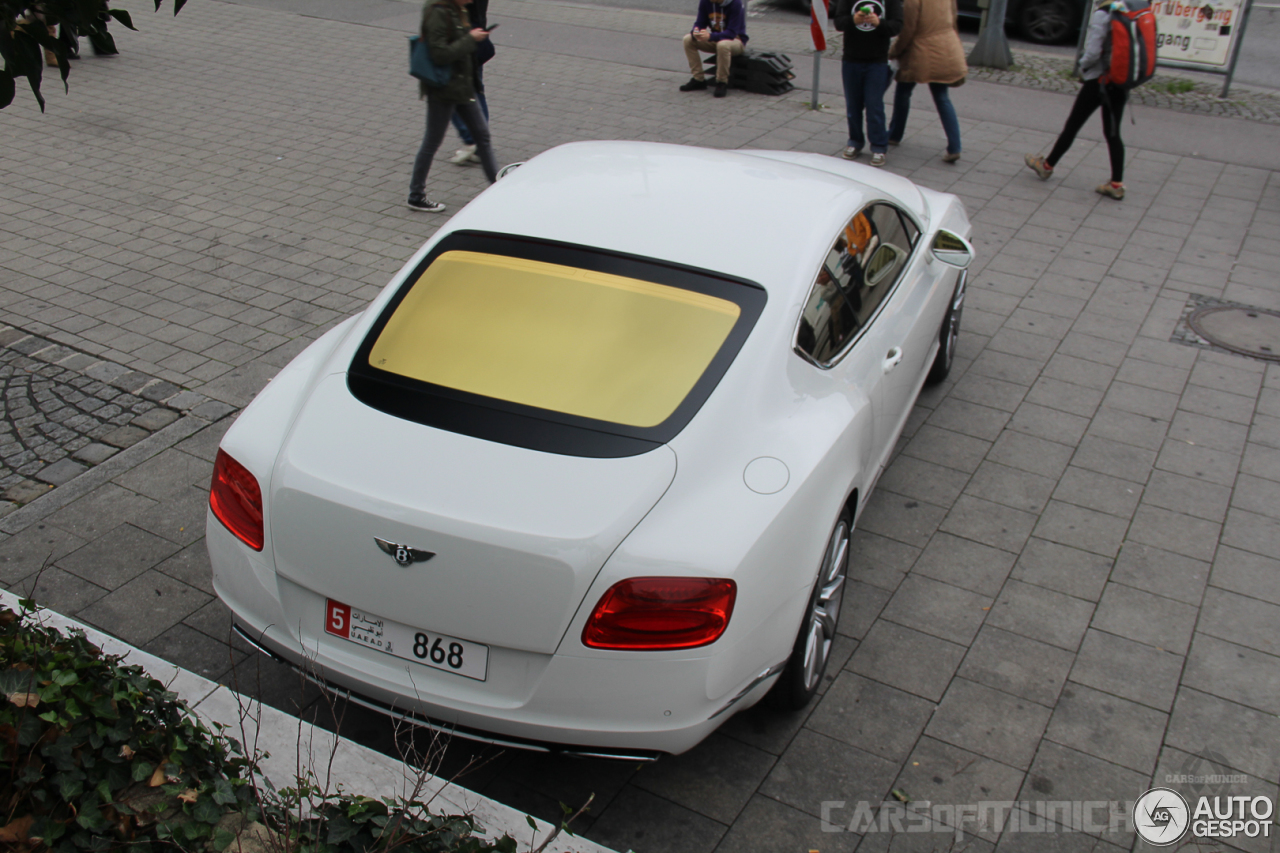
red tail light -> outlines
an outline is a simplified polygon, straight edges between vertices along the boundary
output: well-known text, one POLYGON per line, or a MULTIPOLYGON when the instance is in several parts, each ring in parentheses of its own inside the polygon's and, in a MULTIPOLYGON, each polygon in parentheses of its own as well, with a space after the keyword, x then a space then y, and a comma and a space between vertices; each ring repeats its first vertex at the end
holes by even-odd
POLYGON ((647 577, 624 580, 611 587, 596 606, 583 631, 582 641, 587 647, 626 650, 663 650, 693 648, 714 642, 725 630, 731 617, 736 596, 736 583, 728 579, 647 577))
POLYGON ((256 551, 261 551, 264 543, 263 506, 260 488, 256 478, 243 466, 219 448, 215 461, 210 494, 210 505, 216 517, 238 538, 256 551))

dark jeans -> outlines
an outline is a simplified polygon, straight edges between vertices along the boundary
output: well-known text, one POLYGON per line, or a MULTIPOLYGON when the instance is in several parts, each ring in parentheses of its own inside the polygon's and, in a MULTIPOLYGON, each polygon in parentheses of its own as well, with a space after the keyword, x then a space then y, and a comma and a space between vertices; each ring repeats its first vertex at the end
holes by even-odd
POLYGON ((475 101, 457 105, 428 101, 426 113, 426 125, 424 137, 414 163, 411 179, 409 201, 425 200, 425 185, 431 163, 446 133, 455 111, 459 114, 473 136, 484 171, 491 184, 496 180, 497 166, 491 143, 488 127, 479 104, 475 101))
POLYGON ((1046 159, 1047 164, 1054 167, 1072 144, 1078 132, 1095 110, 1102 106, 1103 133, 1109 150, 1111 166, 1111 180, 1118 183, 1123 182, 1124 148, 1120 133, 1121 120, 1127 99, 1127 92, 1119 87, 1108 85, 1104 86, 1095 79, 1083 83, 1064 126, 1052 150, 1046 159))
MULTIPOLYGON (((485 94, 483 90, 483 65, 478 65, 475 70, 476 98, 481 108, 487 124, 489 119, 489 111, 485 94)), ((459 114, 455 111, 451 120, 453 126, 458 133, 464 145, 472 145, 476 144, 472 136, 466 127, 459 114)))
POLYGON ((865 110, 867 135, 873 153, 887 152, 889 135, 886 126, 884 104, 884 94, 890 81, 892 72, 887 62, 866 62, 842 61, 842 75, 848 127, 848 145, 858 149, 864 148, 865 142, 862 126, 865 110))
MULTIPOLYGON (((956 112, 949 96, 949 86, 941 83, 928 83, 929 88, 947 139, 947 153, 956 154, 961 152, 960 129, 956 112)), ((895 89, 893 110, 889 128, 889 139, 898 142, 903 138, 910 108, 911 97, 916 84, 908 82, 898 82, 895 89)))

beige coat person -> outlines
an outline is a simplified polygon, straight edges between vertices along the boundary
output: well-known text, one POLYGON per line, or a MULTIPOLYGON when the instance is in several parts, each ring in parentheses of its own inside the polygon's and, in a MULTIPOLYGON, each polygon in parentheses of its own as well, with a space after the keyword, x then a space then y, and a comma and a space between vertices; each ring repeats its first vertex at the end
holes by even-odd
POLYGON ((967 60, 958 34, 956 0, 904 0, 904 26, 890 50, 889 57, 900 62, 896 81, 914 83, 941 83, 960 86, 967 74, 967 60))

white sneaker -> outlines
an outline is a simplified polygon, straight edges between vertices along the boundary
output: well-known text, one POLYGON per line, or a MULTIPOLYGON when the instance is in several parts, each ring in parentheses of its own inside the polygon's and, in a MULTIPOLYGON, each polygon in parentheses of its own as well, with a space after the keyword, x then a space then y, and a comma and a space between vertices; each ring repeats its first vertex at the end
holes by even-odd
POLYGON ((476 145, 464 145, 455 152, 453 156, 449 159, 450 163, 458 165, 465 165, 471 163, 480 163, 479 158, 475 155, 476 145))

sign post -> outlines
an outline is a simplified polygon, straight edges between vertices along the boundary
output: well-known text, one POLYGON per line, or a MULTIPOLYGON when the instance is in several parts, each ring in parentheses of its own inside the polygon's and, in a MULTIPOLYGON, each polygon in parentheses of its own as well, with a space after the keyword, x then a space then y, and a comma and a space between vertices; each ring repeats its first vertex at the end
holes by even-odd
POLYGON ((811 35, 814 48, 813 82, 811 100, 811 110, 819 110, 819 84, 820 60, 826 48, 825 31, 828 26, 828 0, 812 0, 811 7, 811 35))
POLYGON ((981 20, 979 36, 967 59, 968 65, 1007 69, 1012 65, 1012 54, 1005 32, 1005 23, 1007 12, 1007 0, 979 0, 979 6, 984 9, 981 20))
POLYGON ((1157 20, 1157 64, 1163 66, 1225 75, 1221 97, 1227 98, 1252 5, 1252 0, 1206 0, 1200 5, 1194 5, 1198 0, 1152 0, 1152 8, 1157 20))

